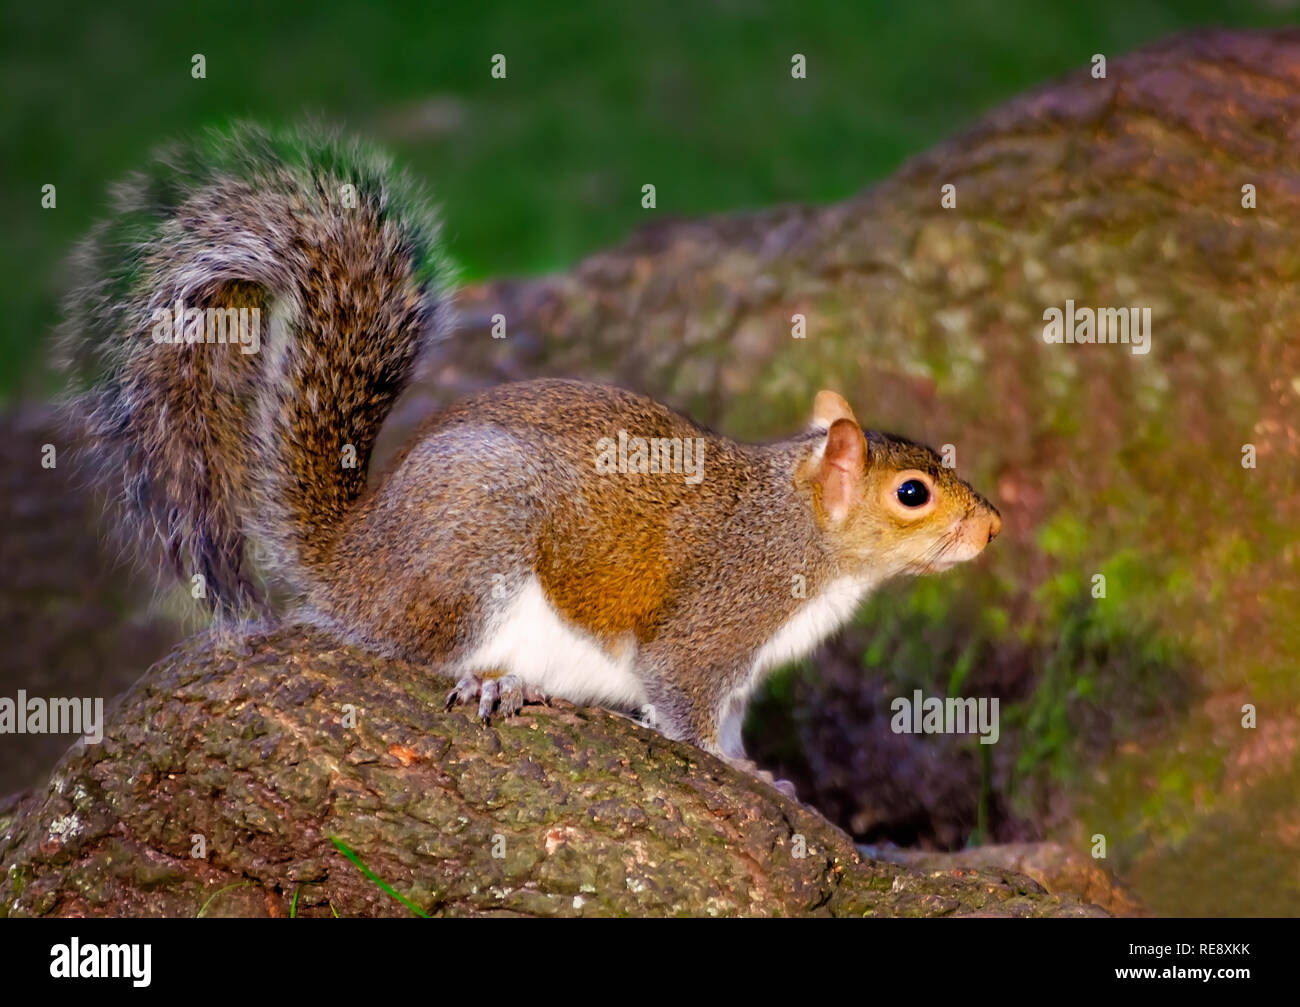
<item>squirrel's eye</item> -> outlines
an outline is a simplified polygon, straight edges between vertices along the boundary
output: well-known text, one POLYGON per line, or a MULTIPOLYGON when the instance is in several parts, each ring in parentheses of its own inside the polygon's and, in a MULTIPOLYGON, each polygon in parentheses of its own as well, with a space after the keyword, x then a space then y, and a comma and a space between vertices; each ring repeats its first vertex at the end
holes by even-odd
POLYGON ((904 507, 914 508, 922 506, 928 502, 930 495, 926 486, 919 480, 911 479, 901 484, 897 491, 897 498, 904 507))

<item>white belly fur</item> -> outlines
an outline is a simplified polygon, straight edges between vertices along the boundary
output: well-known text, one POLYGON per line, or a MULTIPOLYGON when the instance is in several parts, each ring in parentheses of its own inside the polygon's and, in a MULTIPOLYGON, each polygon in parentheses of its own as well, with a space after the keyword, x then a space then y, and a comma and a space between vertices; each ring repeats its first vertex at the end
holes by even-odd
POLYGON ((780 626, 756 654, 746 680, 723 699, 719 717, 719 747, 724 754, 738 758, 744 755, 741 739, 744 711, 750 697, 768 671, 805 656, 850 619, 858 606, 875 585, 875 581, 867 578, 843 577, 830 583, 815 597, 809 600, 780 626))
POLYGON ((849 577, 843 577, 829 583, 816 597, 809 600, 785 622, 761 648, 753 661, 752 674, 758 676, 781 665, 804 657, 851 618, 859 604, 874 585, 870 579, 849 577))
MULTIPOLYGON (((643 686, 633 671, 637 647, 629 640, 617 657, 609 653, 590 635, 565 620, 553 607, 537 579, 531 576, 494 622, 484 643, 458 663, 457 674, 499 670, 515 675, 544 693, 576 702, 638 710, 649 703, 643 686)), ((744 682, 725 697, 720 710, 719 749, 728 756, 744 757, 740 734, 746 704, 767 671, 805 656, 850 618, 875 582, 847 577, 834 581, 790 617, 756 653, 744 682)))
POLYGON ((574 702, 637 709, 648 703, 644 688, 632 671, 636 648, 630 640, 617 658, 605 650, 592 636, 568 622, 554 609, 537 579, 531 576, 491 627, 484 643, 459 663, 458 674, 498 669, 515 675, 547 695, 564 698, 574 702))

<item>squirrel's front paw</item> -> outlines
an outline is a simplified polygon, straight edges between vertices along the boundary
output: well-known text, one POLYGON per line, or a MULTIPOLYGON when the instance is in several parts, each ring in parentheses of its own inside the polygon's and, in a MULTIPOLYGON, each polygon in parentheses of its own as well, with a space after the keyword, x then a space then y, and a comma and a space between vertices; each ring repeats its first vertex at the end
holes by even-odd
POLYGON ((754 762, 746 758, 724 757, 730 765, 751 775, 768 784, 780 792, 793 799, 798 800, 795 786, 791 781, 777 778, 769 771, 761 768, 754 762))
POLYGON ((478 717, 485 724, 489 724, 494 706, 503 717, 513 716, 527 703, 546 704, 548 698, 513 674, 486 676, 466 674, 460 678, 446 698, 445 708, 449 709, 454 705, 467 705, 478 699, 478 717))

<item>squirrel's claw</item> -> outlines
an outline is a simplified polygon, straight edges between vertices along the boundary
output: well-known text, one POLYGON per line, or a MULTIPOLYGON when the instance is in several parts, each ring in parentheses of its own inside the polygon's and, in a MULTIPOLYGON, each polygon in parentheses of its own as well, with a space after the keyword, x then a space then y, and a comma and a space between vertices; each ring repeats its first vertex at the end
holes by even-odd
POLYGON ((467 705, 479 696, 482 682, 476 675, 468 674, 459 679, 454 687, 448 694, 444 706, 444 710, 449 710, 455 705, 467 705))
POLYGON ((776 778, 770 771, 763 769, 751 760, 741 757, 724 757, 727 762, 735 768, 748 774, 771 786, 779 792, 797 801, 798 797, 794 784, 788 780, 776 778))
MULTIPOLYGON (((491 713, 501 695, 500 679, 490 679, 483 682, 480 689, 478 712, 478 718, 485 725, 489 725, 491 721, 491 713)), ((509 716, 511 712, 506 709, 506 702, 502 702, 502 716, 509 716)))
POLYGON ((490 725, 493 708, 503 717, 511 717, 518 713, 525 704, 536 704, 549 705, 548 698, 516 676, 511 674, 488 678, 467 674, 460 678, 447 697, 445 708, 449 709, 455 705, 468 705, 478 700, 477 715, 481 722, 490 725))

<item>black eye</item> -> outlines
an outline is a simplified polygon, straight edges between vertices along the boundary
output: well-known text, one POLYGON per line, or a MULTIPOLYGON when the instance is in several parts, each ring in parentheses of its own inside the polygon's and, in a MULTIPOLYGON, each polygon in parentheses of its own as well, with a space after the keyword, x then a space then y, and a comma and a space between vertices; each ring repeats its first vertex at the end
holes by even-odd
POLYGON ((906 507, 913 508, 922 506, 928 502, 930 495, 926 486, 919 480, 911 479, 900 485, 897 491, 897 496, 901 504, 906 507))

